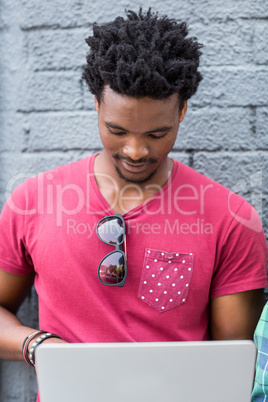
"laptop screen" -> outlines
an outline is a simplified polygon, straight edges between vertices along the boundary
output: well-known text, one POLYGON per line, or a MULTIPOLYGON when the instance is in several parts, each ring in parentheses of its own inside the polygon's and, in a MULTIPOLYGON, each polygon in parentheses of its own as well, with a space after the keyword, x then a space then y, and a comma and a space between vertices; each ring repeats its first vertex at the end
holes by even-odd
POLYGON ((206 341, 204 342, 166 342, 144 343, 102 343, 80 344, 43 344, 36 350, 36 366, 41 402, 139 402, 203 402, 250 402, 251 393, 254 376, 256 353, 256 347, 252 341, 206 341))

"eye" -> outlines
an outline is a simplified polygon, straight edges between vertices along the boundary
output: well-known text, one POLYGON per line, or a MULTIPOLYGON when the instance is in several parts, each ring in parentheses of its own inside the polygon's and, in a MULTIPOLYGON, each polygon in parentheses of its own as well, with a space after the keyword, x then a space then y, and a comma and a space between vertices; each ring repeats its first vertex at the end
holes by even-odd
POLYGON ((116 132, 112 130, 109 128, 107 128, 109 133, 113 135, 120 136, 124 135, 126 133, 124 132, 116 132))
POLYGON ((159 136, 158 134, 158 136, 153 134, 149 134, 149 137, 155 139, 160 139, 166 136, 168 133, 167 132, 159 136))

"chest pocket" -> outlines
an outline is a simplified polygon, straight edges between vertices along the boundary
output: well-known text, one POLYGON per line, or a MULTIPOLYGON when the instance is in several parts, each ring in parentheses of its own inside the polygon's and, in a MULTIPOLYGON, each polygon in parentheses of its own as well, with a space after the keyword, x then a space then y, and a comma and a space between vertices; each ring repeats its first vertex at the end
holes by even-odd
POLYGON ((169 252, 150 249, 145 249, 145 254, 140 282, 138 293, 138 298, 139 298, 153 308, 160 312, 164 312, 179 306, 186 302, 191 282, 194 262, 194 254, 188 254, 176 252, 169 252))

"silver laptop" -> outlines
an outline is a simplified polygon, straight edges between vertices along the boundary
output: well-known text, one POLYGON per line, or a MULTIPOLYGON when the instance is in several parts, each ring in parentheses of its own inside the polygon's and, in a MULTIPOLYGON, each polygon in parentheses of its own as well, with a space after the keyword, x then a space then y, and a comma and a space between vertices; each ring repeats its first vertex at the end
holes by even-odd
POLYGON ((253 383, 256 354, 256 347, 252 341, 206 341, 204 342, 166 342, 144 343, 102 343, 80 344, 43 344, 36 350, 36 363, 41 402, 181 402, 249 402, 253 383))

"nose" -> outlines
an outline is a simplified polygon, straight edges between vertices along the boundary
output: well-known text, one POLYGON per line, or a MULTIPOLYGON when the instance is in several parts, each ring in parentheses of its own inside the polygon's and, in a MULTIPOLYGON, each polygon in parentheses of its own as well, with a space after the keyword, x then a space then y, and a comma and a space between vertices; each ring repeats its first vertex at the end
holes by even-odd
POLYGON ((123 154, 131 159, 136 161, 148 156, 149 152, 148 148, 142 138, 138 138, 138 137, 134 135, 130 137, 129 137, 126 143, 123 148, 123 154))

